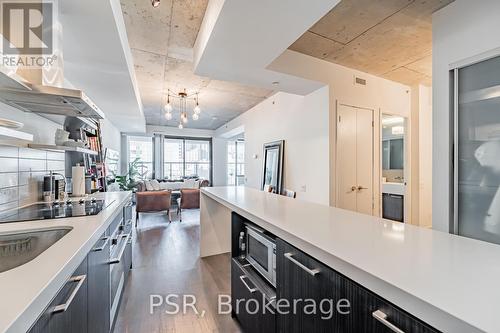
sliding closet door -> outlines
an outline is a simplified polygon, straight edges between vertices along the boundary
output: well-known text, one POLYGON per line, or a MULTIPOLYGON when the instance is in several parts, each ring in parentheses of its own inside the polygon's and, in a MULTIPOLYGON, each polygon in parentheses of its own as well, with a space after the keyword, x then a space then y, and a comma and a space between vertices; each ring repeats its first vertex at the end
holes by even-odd
POLYGON ((455 233, 465 236, 500 244, 500 57, 488 60, 455 70, 455 87, 456 91, 455 106, 455 178, 455 233))

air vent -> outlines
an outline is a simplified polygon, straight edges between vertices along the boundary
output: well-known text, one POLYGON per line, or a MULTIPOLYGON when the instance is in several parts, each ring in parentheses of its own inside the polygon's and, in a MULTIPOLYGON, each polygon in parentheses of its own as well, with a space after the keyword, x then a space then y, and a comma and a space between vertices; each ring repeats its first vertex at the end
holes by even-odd
POLYGON ((366 80, 362 78, 358 77, 355 77, 355 84, 360 85, 366 86, 366 80))

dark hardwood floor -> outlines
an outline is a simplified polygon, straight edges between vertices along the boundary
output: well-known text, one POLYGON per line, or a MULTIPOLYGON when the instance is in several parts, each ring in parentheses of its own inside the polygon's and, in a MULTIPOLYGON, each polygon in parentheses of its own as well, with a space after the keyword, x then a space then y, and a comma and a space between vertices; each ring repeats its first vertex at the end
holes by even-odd
POLYGON ((133 268, 126 286, 115 326, 114 333, 128 332, 133 333, 148 332, 183 332, 187 333, 202 332, 240 332, 238 324, 228 315, 217 315, 217 300, 219 294, 230 295, 230 255, 219 255, 203 259, 199 259, 199 210, 185 210, 183 214, 183 221, 179 222, 176 213, 172 213, 173 222, 169 224, 165 214, 141 214, 136 231, 133 258, 133 268), (181 298, 171 300, 180 305, 181 310, 179 314, 166 314, 166 310, 171 311, 174 307, 165 305, 156 308, 150 313, 150 295, 160 295, 164 297, 170 294, 177 294, 181 298), (194 295, 197 301, 196 306, 200 313, 196 314, 188 307, 186 314, 182 313, 182 295, 194 295))

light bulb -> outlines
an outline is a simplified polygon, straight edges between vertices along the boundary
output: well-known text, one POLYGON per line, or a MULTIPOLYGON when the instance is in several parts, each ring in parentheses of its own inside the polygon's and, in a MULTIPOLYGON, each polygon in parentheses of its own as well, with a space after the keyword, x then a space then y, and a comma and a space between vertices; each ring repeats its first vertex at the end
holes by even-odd
POLYGON ((183 124, 181 123, 183 122, 179 123, 178 127, 179 129, 183 129, 183 124))
POLYGON ((197 114, 201 113, 201 107, 200 109, 199 105, 196 105, 193 111, 194 111, 195 114, 197 114))
POLYGON ((167 112, 171 112, 173 108, 172 107, 170 103, 168 103, 164 106, 164 110, 167 112))
POLYGON ((168 120, 171 120, 172 118, 172 113, 167 111, 165 114, 165 118, 168 120))
POLYGON ((197 120, 199 119, 199 115, 196 113, 195 112, 192 116, 192 119, 196 121, 197 120))
POLYGON ((182 118, 181 116, 182 123, 184 123, 184 124, 188 122, 188 120, 187 116, 183 116, 182 118))

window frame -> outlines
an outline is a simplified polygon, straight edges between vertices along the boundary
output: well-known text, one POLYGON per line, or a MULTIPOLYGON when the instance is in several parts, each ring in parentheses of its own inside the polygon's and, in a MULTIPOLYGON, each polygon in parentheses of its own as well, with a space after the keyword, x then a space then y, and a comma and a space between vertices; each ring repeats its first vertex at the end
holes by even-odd
MULTIPOLYGON (((149 173, 150 173, 151 179, 154 179, 155 175, 155 161, 156 157, 155 156, 154 141, 154 137, 146 135, 127 135, 127 140, 126 142, 127 150, 126 154, 127 158, 126 167, 127 165, 127 173, 129 169, 129 165, 132 161, 131 158, 130 149, 130 145, 131 141, 141 141, 138 139, 143 139, 143 141, 147 141, 144 139, 150 139, 151 141, 151 156, 152 160, 150 162, 148 161, 141 161, 146 164, 151 164, 151 169, 149 173)), ((141 180, 148 179, 148 177, 144 178, 140 177, 141 180)))
POLYGON ((161 161, 162 169, 162 178, 166 179, 165 178, 165 163, 171 163, 165 161, 165 149, 164 147, 166 139, 181 140, 182 142, 182 174, 183 172, 182 178, 186 177, 186 164, 197 164, 197 162, 186 162, 186 141, 204 141, 209 143, 209 161, 208 163, 210 171, 209 172, 209 181, 212 185, 213 173, 213 141, 211 137, 200 137, 182 136, 162 135, 162 150, 161 154, 162 156, 161 161))
MULTIPOLYGON (((246 149, 245 144, 245 140, 239 139, 236 140, 232 140, 227 142, 227 145, 231 143, 235 145, 235 149, 234 154, 235 152, 235 157, 234 162, 227 162, 227 165, 234 165, 234 171, 235 169, 234 178, 234 185, 227 184, 229 185, 227 186, 240 186, 242 185, 238 185, 238 176, 242 176, 245 177, 245 172, 243 175, 239 175, 238 172, 238 165, 243 165, 243 170, 245 166, 245 160, 243 157, 243 162, 239 162, 238 159, 238 144, 243 145, 246 149)), ((227 166, 225 170, 228 170, 227 166)), ((227 158, 228 161, 228 155, 226 158, 227 158)), ((226 177, 228 176, 230 175, 226 175, 226 177)))

